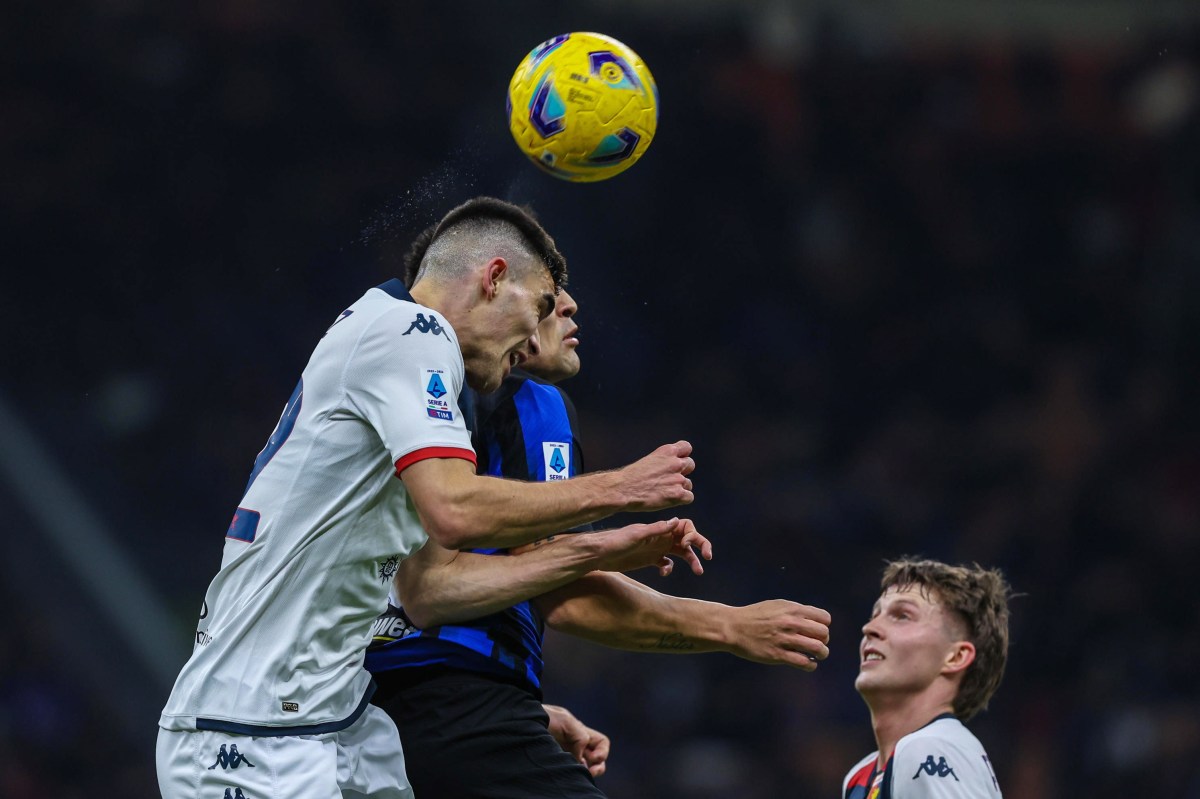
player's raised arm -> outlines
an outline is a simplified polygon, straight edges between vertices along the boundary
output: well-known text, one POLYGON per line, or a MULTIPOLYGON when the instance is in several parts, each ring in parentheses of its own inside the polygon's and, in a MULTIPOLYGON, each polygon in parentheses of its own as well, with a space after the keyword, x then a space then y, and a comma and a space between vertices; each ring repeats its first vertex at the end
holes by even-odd
POLYGON ((614 471, 593 473, 564 481, 534 483, 477 476, 469 461, 452 458, 431 458, 410 465, 400 474, 430 537, 446 548, 509 547, 525 544, 554 533, 625 511, 650 511, 689 503, 693 500, 691 474, 695 467, 688 441, 661 446, 635 463, 614 471))
POLYGON ((742 607, 666 595, 623 575, 595 572, 535 599, 548 627, 615 648, 681 654, 724 651, 758 663, 791 665, 811 672, 828 654, 830 615, 822 609, 784 600, 770 600, 742 607))
POLYGON ((502 610, 556 588, 595 570, 620 572, 653 566, 669 571, 669 553, 686 558, 696 573, 703 572, 693 547, 700 549, 700 556, 711 560, 711 544, 696 532, 689 520, 673 519, 603 531, 565 534, 535 542, 520 552, 503 557, 447 549, 432 541, 400 566, 395 579, 396 594, 412 622, 421 629, 471 620, 502 610))

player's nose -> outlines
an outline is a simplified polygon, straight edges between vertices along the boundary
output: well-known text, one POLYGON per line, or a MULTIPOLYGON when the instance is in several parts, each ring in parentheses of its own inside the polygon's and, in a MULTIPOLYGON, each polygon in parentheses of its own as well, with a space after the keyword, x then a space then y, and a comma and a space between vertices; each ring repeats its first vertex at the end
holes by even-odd
POLYGON ((577 304, 571 295, 565 289, 561 289, 559 294, 557 304, 557 314, 565 318, 569 318, 575 314, 578 310, 577 304))

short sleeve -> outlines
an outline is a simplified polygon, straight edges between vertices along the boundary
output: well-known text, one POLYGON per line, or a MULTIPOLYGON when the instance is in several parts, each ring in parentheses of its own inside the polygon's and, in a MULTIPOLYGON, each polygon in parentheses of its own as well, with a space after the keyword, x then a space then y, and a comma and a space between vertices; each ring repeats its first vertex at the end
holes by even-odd
POLYGON ((380 316, 364 333, 351 355, 345 374, 345 391, 349 407, 375 429, 389 453, 398 473, 419 460, 434 457, 462 458, 474 464, 476 459, 458 401, 464 385, 465 375, 462 357, 448 330, 431 311, 405 302, 380 316))
POLYGON ((994 799, 1001 796, 986 762, 986 756, 980 751, 970 751, 956 741, 934 736, 919 736, 904 742, 898 747, 892 763, 892 796, 896 799, 994 799))

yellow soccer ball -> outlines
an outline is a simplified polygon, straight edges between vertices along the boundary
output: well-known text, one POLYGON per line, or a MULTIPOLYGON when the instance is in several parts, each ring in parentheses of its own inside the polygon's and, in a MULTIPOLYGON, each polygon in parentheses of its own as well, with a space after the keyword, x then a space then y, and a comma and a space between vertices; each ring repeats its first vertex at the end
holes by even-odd
POLYGON ((562 179, 579 182, 598 181, 612 177, 630 167, 644 154, 656 132, 658 112, 658 90, 649 69, 639 56, 622 43, 603 34, 578 32, 559 35, 535 47, 517 67, 508 88, 507 109, 510 130, 519 148, 544 171, 562 179))

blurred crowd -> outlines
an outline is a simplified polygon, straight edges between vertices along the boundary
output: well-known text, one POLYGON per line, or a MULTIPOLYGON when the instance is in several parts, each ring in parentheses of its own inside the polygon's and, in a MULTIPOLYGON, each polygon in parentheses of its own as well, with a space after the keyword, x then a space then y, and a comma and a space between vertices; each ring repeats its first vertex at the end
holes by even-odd
MULTIPOLYGON (((688 657, 612 652, 552 635, 548 644, 547 697, 613 737, 613 759, 600 787, 617 797, 833 797, 848 766, 874 748, 866 711, 853 689, 859 630, 875 597, 883 559, 909 553, 1002 567, 1016 589, 1009 671, 990 709, 972 725, 992 756, 1005 795, 1026 799, 1071 795, 1200 797, 1200 590, 1200 434, 1194 413, 1200 393, 1200 29, 1184 26, 1118 41, 866 42, 834 17, 816 19, 801 52, 772 45, 752 26, 634 22, 589 6, 586 19, 530 2, 478 9, 470 26, 456 12, 413 3, 295 9, 266 1, 177 5, 108 0, 62 12, 44 4, 18 3, 0 33, 5 72, 0 214, 9 244, 0 301, 6 347, 3 393, 115 528, 178 618, 180 662, 232 508, 313 344, 344 305, 391 273, 410 236, 450 206, 481 192, 533 203, 567 255, 581 308, 583 373, 567 386, 580 410, 589 469, 614 467, 665 441, 688 437, 698 449, 696 520, 717 553, 705 577, 637 575, 662 590, 738 604, 780 596, 823 606, 834 615, 832 656, 812 675, 710 655, 688 657), (561 185, 522 162, 503 125, 503 90, 519 57, 552 33, 597 28, 629 42, 651 65, 663 96, 659 135, 642 163, 605 185, 561 185)), ((36 611, 41 600, 5 583, 0 644, 0 795, 13 799, 154 795, 153 713, 139 727, 113 720, 132 691, 165 701, 166 687, 79 673, 93 643, 36 611)), ((10 536, 27 522, 11 492, 0 489, 10 536)), ((83 593, 70 599, 85 625, 91 602, 83 593)))

